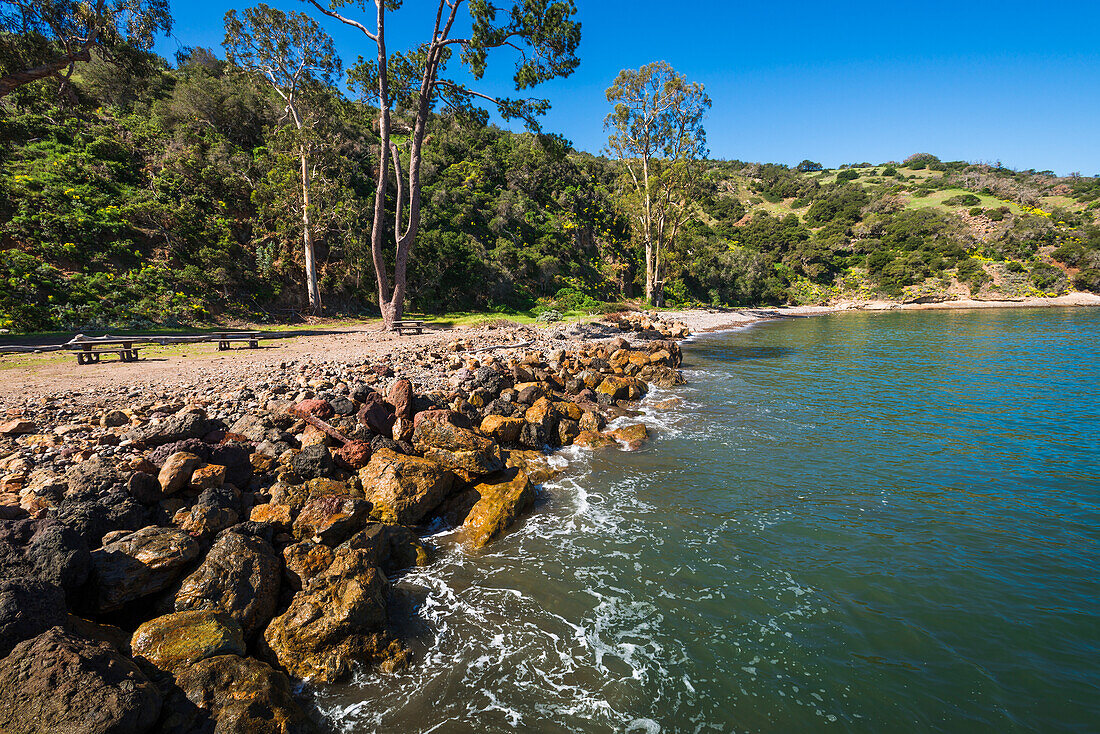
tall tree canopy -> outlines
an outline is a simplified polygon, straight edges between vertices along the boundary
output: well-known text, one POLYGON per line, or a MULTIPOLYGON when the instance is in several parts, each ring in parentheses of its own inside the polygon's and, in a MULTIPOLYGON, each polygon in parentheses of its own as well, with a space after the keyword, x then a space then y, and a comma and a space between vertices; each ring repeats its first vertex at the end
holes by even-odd
POLYGON ((167 0, 0 0, 0 98, 25 84, 54 75, 62 75, 67 82, 78 62, 90 62, 92 49, 98 49, 109 57, 111 50, 125 45, 144 51, 150 50, 157 32, 169 33, 172 21, 167 0))
POLYGON ((580 24, 572 20, 576 10, 573 0, 523 0, 501 9, 483 0, 437 0, 431 14, 419 10, 419 17, 433 25, 428 39, 408 51, 392 53, 387 48, 387 13, 402 8, 402 0, 374 0, 372 17, 355 18, 368 12, 369 0, 308 0, 318 11, 362 32, 376 46, 373 60, 362 60, 352 73, 352 82, 367 96, 378 100, 380 138, 374 216, 371 237, 380 308, 387 325, 403 316, 407 268, 421 220, 421 167, 429 117, 437 110, 485 121, 488 115, 477 104, 490 103, 504 119, 523 119, 530 129, 537 129, 537 116, 548 110, 548 102, 542 99, 493 97, 444 75, 455 48, 473 81, 481 80, 486 72, 489 50, 508 47, 517 53, 513 82, 518 92, 550 79, 571 74, 579 62, 575 54, 580 38, 580 24), (386 198, 390 165, 396 178, 396 200, 392 211, 392 229, 387 228, 386 198), (395 134, 394 111, 407 112, 411 120, 395 134), (392 236, 394 244, 392 280, 388 270, 385 242, 392 236))
POLYGON ((247 71, 259 75, 275 90, 285 103, 285 120, 293 125, 298 134, 297 144, 300 161, 301 213, 306 281, 310 309, 316 312, 321 308, 311 218, 310 119, 302 109, 302 97, 318 84, 330 86, 343 67, 329 36, 307 14, 295 12, 286 13, 262 4, 244 10, 239 17, 234 9, 225 14, 225 39, 223 43, 230 61, 247 71))
POLYGON ((646 272, 646 299, 659 305, 661 293, 657 285, 662 282, 662 256, 666 247, 674 243, 678 230, 689 214, 693 187, 699 181, 700 170, 696 163, 707 156, 705 131, 702 122, 711 102, 701 83, 690 83, 666 62, 657 61, 635 70, 622 70, 605 95, 614 108, 604 121, 609 133, 608 148, 610 153, 622 162, 628 175, 629 203, 640 226, 640 235, 644 243, 646 272))

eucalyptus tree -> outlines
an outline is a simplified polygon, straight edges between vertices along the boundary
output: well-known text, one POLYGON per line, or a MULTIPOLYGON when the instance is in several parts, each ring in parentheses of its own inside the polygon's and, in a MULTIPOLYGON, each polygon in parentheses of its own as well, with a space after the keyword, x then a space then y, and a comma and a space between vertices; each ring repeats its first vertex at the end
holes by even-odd
POLYGON ((407 17, 425 22, 423 40, 408 51, 390 53, 388 46, 388 15, 401 9, 402 0, 306 0, 323 14, 361 32, 375 49, 350 72, 349 83, 379 107, 378 129, 380 137, 371 241, 380 310, 387 326, 402 318, 407 284, 407 269, 421 219, 421 169, 429 119, 435 111, 485 123, 489 117, 483 105, 493 108, 505 120, 522 119, 530 130, 538 130, 537 118, 550 107, 545 99, 499 97, 472 88, 486 73, 490 50, 508 48, 516 54, 513 82, 517 93, 549 80, 570 75, 579 63, 575 53, 580 40, 580 24, 573 20, 576 10, 573 0, 518 0, 498 8, 486 0, 434 0, 427 10, 408 10, 407 17), (456 50, 469 82, 444 76, 456 50), (391 165, 396 181, 396 199, 391 213, 386 210, 386 198, 391 165), (393 272, 389 274, 386 242, 393 236, 393 272), (392 215, 392 226, 387 228, 387 217, 392 215))
POLYGON ((314 143, 312 133, 313 121, 305 109, 306 96, 319 85, 332 85, 342 66, 331 39, 314 20, 304 13, 294 12, 286 13, 262 4, 243 10, 239 17, 234 9, 229 11, 224 16, 225 36, 223 43, 229 59, 246 71, 263 79, 285 103, 285 119, 296 131, 300 172, 302 233, 308 300, 310 309, 315 312, 321 309, 311 214, 311 182, 313 174, 310 165, 311 150, 314 143))
POLYGON ((608 151, 621 162, 626 172, 629 208, 640 227, 640 235, 644 243, 646 279, 645 294, 648 302, 659 306, 663 298, 659 286, 663 281, 663 254, 675 241, 679 228, 690 215, 693 191, 701 176, 699 161, 707 156, 706 136, 702 121, 711 103, 701 83, 690 83, 666 62, 657 61, 635 70, 624 69, 605 93, 614 110, 605 118, 605 128, 609 130, 608 151))
POLYGON ((90 62, 93 48, 109 59, 112 49, 127 46, 143 51, 150 50, 157 32, 170 33, 172 21, 167 0, 0 0, 0 98, 23 85, 57 75, 66 85, 78 62, 90 62))

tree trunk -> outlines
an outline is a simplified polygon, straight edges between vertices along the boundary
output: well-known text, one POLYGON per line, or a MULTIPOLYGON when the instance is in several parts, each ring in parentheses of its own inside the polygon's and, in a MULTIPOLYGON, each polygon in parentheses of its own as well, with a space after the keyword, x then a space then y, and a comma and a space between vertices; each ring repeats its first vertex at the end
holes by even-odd
POLYGON ((53 75, 70 65, 78 61, 90 62, 90 53, 87 48, 76 53, 68 55, 31 69, 12 73, 0 78, 0 99, 21 86, 53 75))
POLYGON ((315 314, 320 313, 321 308, 315 259, 315 254, 309 214, 310 200, 309 170, 306 151, 303 145, 301 153, 302 212, 304 249, 308 299, 310 311, 315 314))

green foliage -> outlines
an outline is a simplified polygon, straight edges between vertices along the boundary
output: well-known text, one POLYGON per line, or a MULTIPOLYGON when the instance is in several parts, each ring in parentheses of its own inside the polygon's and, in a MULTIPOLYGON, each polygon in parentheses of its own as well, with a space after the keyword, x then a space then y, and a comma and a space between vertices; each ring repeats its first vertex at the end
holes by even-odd
POLYGON ((944 199, 943 204, 947 206, 959 206, 974 207, 981 204, 981 199, 976 195, 967 193, 965 194, 955 196, 944 199))
POLYGON ((847 181, 854 181, 860 177, 860 172, 855 169, 846 169, 838 172, 836 178, 838 182, 847 181))
POLYGON ((807 159, 806 158, 795 167, 796 171, 801 173, 814 172, 818 172, 823 170, 823 167, 821 163, 814 162, 807 159))

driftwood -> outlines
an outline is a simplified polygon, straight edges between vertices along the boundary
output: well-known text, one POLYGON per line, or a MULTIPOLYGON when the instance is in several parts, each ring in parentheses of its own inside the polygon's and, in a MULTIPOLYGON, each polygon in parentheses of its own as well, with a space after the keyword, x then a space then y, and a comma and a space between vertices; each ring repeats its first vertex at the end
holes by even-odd
POLYGON ((322 431, 327 435, 345 445, 354 441, 339 432, 336 428, 324 421, 311 415, 305 415, 301 416, 306 422, 322 431))
POLYGON ((531 346, 532 342, 530 341, 525 341, 512 344, 506 344, 489 346, 473 350, 473 353, 479 353, 501 349, 510 349, 521 348, 531 346))

